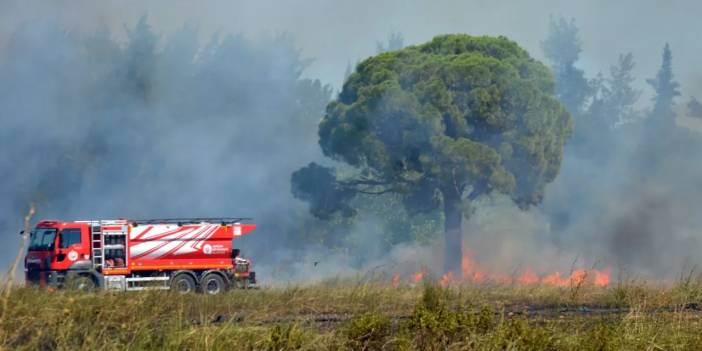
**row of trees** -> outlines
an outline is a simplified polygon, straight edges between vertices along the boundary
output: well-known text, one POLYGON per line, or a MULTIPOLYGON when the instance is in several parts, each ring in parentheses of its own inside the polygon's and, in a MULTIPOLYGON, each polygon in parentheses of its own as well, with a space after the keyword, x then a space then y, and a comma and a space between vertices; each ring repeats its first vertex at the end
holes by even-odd
POLYGON ((601 73, 590 79, 577 66, 581 51, 581 41, 575 21, 552 17, 549 34, 542 46, 556 78, 556 94, 572 114, 575 122, 574 137, 566 148, 562 176, 557 179, 543 209, 550 215, 555 241, 574 240, 581 247, 596 247, 600 256, 609 256, 613 264, 662 273, 667 269, 678 270, 686 258, 699 263, 697 252, 701 244, 690 239, 688 231, 699 227, 699 221, 682 213, 700 208, 695 198, 702 196, 694 185, 702 174, 702 168, 694 161, 702 147, 700 132, 683 126, 682 117, 701 117, 699 102, 692 96, 685 105, 681 104, 681 88, 674 75, 674 57, 670 45, 663 45, 659 71, 651 72, 648 79, 637 79, 634 74, 635 61, 632 53, 623 53, 605 76, 601 73), (651 103, 641 100, 642 92, 651 93, 651 103), (650 90, 638 89, 643 81, 650 90), (668 257, 672 259, 655 259, 651 257, 668 257))
MULTIPOLYGON (((635 78, 633 74, 635 63, 632 53, 620 54, 618 62, 612 66, 607 77, 600 73, 593 79, 586 78, 584 71, 576 67, 582 50, 582 44, 575 21, 561 18, 551 18, 549 35, 542 43, 543 50, 550 63, 556 79, 556 96, 576 118, 576 130, 571 147, 582 154, 591 154, 594 147, 593 143, 602 144, 603 138, 594 137, 599 133, 609 137, 603 139, 611 139, 613 131, 625 125, 646 120, 651 129, 658 130, 664 129, 669 130, 675 126, 675 117, 676 98, 680 96, 679 85, 674 78, 672 66, 672 53, 668 44, 664 45, 661 66, 655 77, 645 80, 654 90, 653 105, 649 110, 637 110, 636 106, 642 92, 634 86, 635 78)), ((696 106, 700 103, 692 97, 688 105, 690 115, 698 114, 696 106)))

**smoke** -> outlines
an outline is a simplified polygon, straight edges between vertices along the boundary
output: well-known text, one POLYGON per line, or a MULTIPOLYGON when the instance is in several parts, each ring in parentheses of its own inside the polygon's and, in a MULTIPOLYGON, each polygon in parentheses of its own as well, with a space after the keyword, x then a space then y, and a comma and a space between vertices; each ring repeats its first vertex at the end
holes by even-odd
POLYGON ((204 40, 214 33, 241 33, 253 38, 281 32, 290 33, 306 57, 314 58, 315 62, 306 70, 305 75, 340 87, 346 64, 376 53, 375 42, 393 32, 402 33, 406 44, 422 43, 441 33, 467 33, 475 35, 505 35, 516 41, 538 59, 543 59, 540 43, 547 35, 549 15, 561 15, 575 18, 584 40, 583 55, 578 65, 593 75, 611 65, 620 53, 632 51, 637 61, 636 76, 647 77, 659 67, 659 50, 668 41, 677 56, 676 72, 684 87, 698 91, 702 77, 694 68, 702 46, 692 29, 702 8, 702 4, 693 0, 662 2, 658 0, 627 0, 614 2, 605 0, 581 1, 538 0, 530 1, 447 0, 440 3, 419 0, 339 1, 312 0, 303 2, 220 0, 209 1, 207 6, 185 0, 170 1, 168 6, 159 1, 126 0, 97 2, 85 0, 67 2, 4 0, 0 2, 0 48, 4 45, 16 26, 27 20, 54 19, 76 30, 89 33, 104 25, 113 30, 117 39, 124 39, 123 27, 133 25, 144 12, 150 14, 150 21, 159 32, 166 35, 179 30, 185 22, 199 28, 199 37, 204 40))
MULTIPOLYGON (((339 242, 322 242, 319 231, 339 229, 310 217, 306 205, 291 198, 289 185, 290 173, 309 162, 322 159, 317 142, 317 124, 334 87, 339 88, 347 63, 375 54, 376 42, 393 32, 401 33, 406 44, 421 43, 441 33, 463 32, 475 35, 507 35, 543 61, 540 43, 546 36, 551 13, 575 18, 584 46, 579 65, 590 79, 613 64, 620 52, 634 53, 636 86, 645 91, 637 106, 643 111, 650 106, 651 90, 643 82, 658 70, 662 45, 669 41, 674 55, 674 71, 684 94, 678 101, 679 117, 689 95, 702 96, 702 77, 695 62, 702 48, 691 25, 702 4, 693 0, 662 4, 656 0, 564 2, 553 0, 527 1, 374 1, 338 2, 212 1, 205 5, 186 1, 159 2, 129 1, 31 2, 0 0, 0 189, 1 266, 19 241, 18 231, 29 201, 37 202, 40 218, 85 218, 199 216, 252 216, 260 229, 241 241, 242 251, 264 266, 262 274, 292 280, 371 272, 376 266, 404 272, 438 266, 435 245, 389 244, 377 239, 385 229, 380 217, 365 216, 358 222, 344 224, 344 231, 330 236, 339 242)), ((559 178, 548 187, 544 205, 523 212, 501 197, 482 199, 465 228, 465 240, 479 261, 505 272, 524 266, 564 270, 577 258, 586 266, 597 262, 653 275, 676 273, 684 265, 701 264, 700 219, 701 180, 699 121, 680 117, 677 123, 690 132, 684 136, 651 135, 635 130, 621 131, 605 165, 585 155, 567 154, 559 178), (663 158, 646 153, 647 145, 662 145, 663 158)), ((427 229, 425 244, 440 235, 427 229)))
POLYGON ((0 144, 4 156, 0 162, 0 173, 3 177, 1 212, 4 247, 11 249, 16 241, 17 221, 30 201, 37 202, 39 217, 66 219, 202 217, 232 216, 255 217, 260 229, 253 237, 240 240, 247 257, 271 243, 285 245, 299 238, 294 222, 306 220, 300 203, 293 202, 289 187, 289 174, 306 160, 318 158, 316 124, 331 94, 331 89, 316 81, 300 78, 307 62, 299 55, 291 38, 282 35, 253 41, 233 35, 214 36, 201 45, 194 29, 187 26, 168 36, 163 36, 152 28, 147 18, 143 16, 136 25, 127 29, 127 41, 114 41, 108 29, 86 34, 72 32, 54 21, 31 21, 18 26, 9 39, 0 68, 0 112, 3 117, 0 144))

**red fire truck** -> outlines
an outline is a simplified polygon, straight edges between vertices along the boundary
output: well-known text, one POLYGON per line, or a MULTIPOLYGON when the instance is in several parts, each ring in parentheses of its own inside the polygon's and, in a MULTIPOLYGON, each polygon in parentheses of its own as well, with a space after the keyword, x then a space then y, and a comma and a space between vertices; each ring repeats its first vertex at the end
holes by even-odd
POLYGON ((231 288, 247 288, 256 283, 255 274, 251 269, 251 261, 240 257, 238 249, 233 248, 233 240, 254 230, 257 225, 248 223, 248 218, 191 218, 190 219, 116 220, 74 221, 65 222, 50 220, 40 221, 30 235, 30 242, 25 260, 25 275, 27 283, 52 288, 97 289, 125 291, 151 289, 172 289, 181 293, 198 291, 210 294, 217 294, 231 288))

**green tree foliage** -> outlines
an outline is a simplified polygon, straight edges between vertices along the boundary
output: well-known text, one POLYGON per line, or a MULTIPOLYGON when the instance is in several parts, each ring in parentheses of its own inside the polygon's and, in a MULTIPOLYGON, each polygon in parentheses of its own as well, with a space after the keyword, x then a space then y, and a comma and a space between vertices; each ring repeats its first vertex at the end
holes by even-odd
POLYGON ((341 211, 345 216, 349 216, 354 212, 347 202, 354 196, 353 192, 336 183, 336 175, 333 168, 321 166, 315 163, 311 163, 306 167, 296 171, 292 174, 292 189, 293 195, 297 198, 310 203, 310 209, 312 214, 321 219, 329 219, 333 213, 341 211))
POLYGON ((551 16, 548 37, 541 43, 545 56, 551 63, 552 70, 555 76, 556 84, 556 96, 576 118, 583 112, 592 93, 592 89, 584 75, 584 71, 574 66, 579 59, 582 44, 574 18, 568 21, 563 16, 556 18, 551 16))
POLYGON ((679 83, 675 81, 672 69, 672 53, 668 44, 666 43, 663 50, 662 57, 662 64, 655 78, 647 79, 647 83, 654 89, 655 95, 653 98, 654 105, 651 113, 652 123, 651 127, 655 130, 659 128, 672 128, 675 124, 675 113, 673 109, 675 105, 675 98, 680 96, 679 87, 679 83))
POLYGON ((296 172, 292 180, 293 193, 298 197, 310 201, 314 214, 343 210, 347 194, 401 194, 408 212, 423 212, 439 210, 443 213, 446 239, 445 269, 455 271, 461 264, 461 222, 471 201, 482 195, 495 191, 509 195, 520 206, 526 207, 541 202, 545 185, 556 177, 561 163, 563 146, 571 131, 572 125, 569 114, 553 96, 553 81, 548 69, 507 38, 475 37, 464 35, 438 36, 428 43, 382 54, 363 61, 345 83, 339 96, 327 106, 327 112, 319 126, 320 145, 325 156, 352 166, 353 174, 340 176, 330 169, 312 164, 296 172), (339 196, 316 196, 311 184, 328 189, 341 189, 339 196), (322 185, 320 181, 332 181, 334 186, 322 185))

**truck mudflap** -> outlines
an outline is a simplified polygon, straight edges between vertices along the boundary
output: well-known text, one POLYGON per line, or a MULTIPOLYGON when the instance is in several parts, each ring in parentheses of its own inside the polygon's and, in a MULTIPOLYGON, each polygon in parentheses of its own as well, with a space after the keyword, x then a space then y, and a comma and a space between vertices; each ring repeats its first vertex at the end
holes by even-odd
POLYGON ((256 273, 252 271, 252 272, 249 273, 249 284, 255 285, 257 283, 256 278, 256 273))

